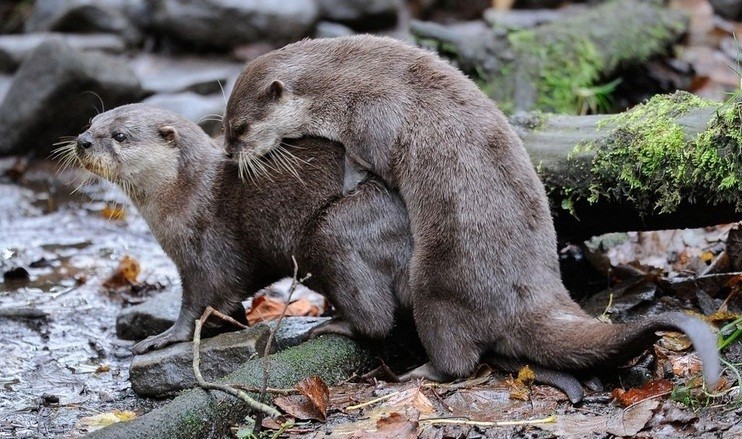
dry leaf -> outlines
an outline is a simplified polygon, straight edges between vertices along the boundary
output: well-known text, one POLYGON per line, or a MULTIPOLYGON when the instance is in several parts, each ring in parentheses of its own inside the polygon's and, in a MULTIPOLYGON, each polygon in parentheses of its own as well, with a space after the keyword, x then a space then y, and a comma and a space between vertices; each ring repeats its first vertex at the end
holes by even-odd
POLYGON ((699 374, 703 369, 701 360, 695 353, 684 355, 670 359, 670 362, 674 375, 686 377, 699 374))
POLYGON ((329 402, 329 388, 319 376, 314 375, 304 379, 297 383, 296 389, 310 401, 316 408, 317 412, 321 414, 320 420, 324 422, 326 419, 327 413, 327 409, 329 402))
POLYGON ((670 393, 674 386, 667 380, 661 379, 647 382, 640 387, 629 389, 628 391, 618 388, 613 390, 612 394, 622 406, 627 407, 642 401, 653 397, 670 393))
POLYGON ((89 430, 96 430, 115 423, 131 421, 137 417, 136 413, 129 411, 113 410, 115 411, 100 414, 88 417, 84 417, 79 420, 80 424, 89 428, 89 430))
POLYGON ((325 421, 325 415, 319 412, 316 406, 304 395, 288 395, 286 396, 279 396, 274 399, 274 404, 282 410, 295 418, 303 420, 316 420, 325 421))
POLYGON ((647 400, 623 410, 607 415, 595 415, 579 413, 567 414, 557 416, 557 421, 553 424, 539 424, 537 428, 550 431, 560 438, 579 439, 595 436, 596 432, 621 437, 634 437, 644 428, 651 418, 659 405, 659 401, 647 400))
POLYGON ((419 417, 419 413, 411 417, 404 416, 397 412, 389 413, 389 416, 379 419, 376 424, 377 427, 377 431, 374 437, 381 438, 406 438, 413 439, 418 437, 417 433, 419 417))
POLYGON ((111 289, 117 289, 138 284, 137 278, 140 273, 141 269, 140 265, 137 260, 127 255, 125 255, 119 263, 117 268, 102 284, 104 288, 111 289))
MULTIPOLYGON (((287 303, 265 296, 259 296, 254 298, 250 309, 247 314, 248 321, 251 326, 257 323, 264 321, 277 320, 281 315, 287 303)), ((289 304, 284 315, 289 316, 317 316, 321 314, 319 308, 313 305, 306 299, 300 299, 289 304)))
POLYGON ((101 211, 102 216, 108 219, 117 220, 121 220, 125 219, 126 213, 124 206, 107 204, 101 211))
POLYGON ((665 332, 659 342, 662 347, 672 351, 679 352, 685 351, 689 349, 692 345, 691 341, 685 334, 677 332, 665 332))
POLYGON ((433 404, 429 399, 422 391, 421 387, 413 387, 402 391, 398 394, 388 400, 387 404, 391 406, 412 407, 421 414, 429 414, 435 411, 433 404))
POLYGON ((530 398, 530 387, 536 377, 534 372, 526 365, 519 370, 517 379, 510 378, 506 379, 506 384, 508 385, 510 392, 510 398, 519 400, 528 401, 530 398))
POLYGON ((527 364, 519 370, 517 380, 524 384, 525 386, 529 387, 534 381, 536 377, 535 373, 532 370, 527 364))

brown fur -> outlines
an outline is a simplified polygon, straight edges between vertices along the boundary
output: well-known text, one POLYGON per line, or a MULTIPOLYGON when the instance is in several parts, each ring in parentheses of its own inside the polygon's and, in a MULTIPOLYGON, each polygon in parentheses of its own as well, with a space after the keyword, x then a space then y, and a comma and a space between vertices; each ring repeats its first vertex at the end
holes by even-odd
MULTIPOLYGON (((403 197, 409 215, 414 246, 409 268, 412 309, 417 330, 431 360, 435 377, 462 377, 471 374, 485 352, 525 360, 556 369, 588 369, 615 356, 659 326, 650 320, 637 326, 605 325, 593 320, 572 301, 560 278, 555 234, 545 192, 522 145, 502 113, 467 77, 432 53, 384 37, 356 36, 331 39, 305 40, 261 56, 245 67, 230 97, 225 120, 225 147, 246 164, 280 147, 281 138, 314 135, 341 142, 346 148, 346 158, 351 165, 376 175, 403 197)), ((670 325, 689 331, 703 357, 708 380, 715 381, 718 374, 718 359, 708 327, 689 317, 675 314, 670 325)), ((392 321, 381 322, 365 319, 351 329, 358 335, 378 335, 378 328, 391 328, 392 321)))
POLYGON ((309 138, 294 142, 293 153, 304 162, 298 162, 303 184, 286 170, 278 170, 271 176, 245 183, 239 180, 236 164, 225 159, 224 152, 196 125, 171 112, 142 104, 134 104, 113 109, 94 118, 90 129, 78 137, 75 152, 84 166, 118 184, 125 190, 144 217, 157 240, 176 265, 181 276, 183 299, 178 320, 168 331, 140 342, 133 348, 137 354, 191 338, 194 322, 208 305, 228 314, 245 316, 240 302, 251 293, 280 278, 290 275, 293 267, 291 257, 295 254, 301 271, 314 273, 306 285, 329 297, 354 326, 364 319, 372 337, 382 335, 390 328, 373 326, 393 320, 398 298, 406 296, 406 268, 411 246, 407 215, 400 200, 379 183, 365 183, 351 196, 340 198, 342 187, 342 147, 329 141, 309 138), (126 139, 119 143, 111 137, 116 133, 125 133, 126 139))

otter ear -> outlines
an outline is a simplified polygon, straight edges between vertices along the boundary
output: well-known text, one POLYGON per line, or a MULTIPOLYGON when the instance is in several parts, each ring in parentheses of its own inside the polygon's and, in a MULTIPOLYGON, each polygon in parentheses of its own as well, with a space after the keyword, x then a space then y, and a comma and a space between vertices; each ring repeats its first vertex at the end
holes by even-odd
POLYGON ((274 80, 271 84, 269 88, 269 96, 271 100, 277 100, 281 98, 284 92, 285 88, 284 83, 278 80, 274 80))
POLYGON ((159 128, 159 134, 166 142, 174 145, 178 140, 178 134, 176 129, 172 126, 168 125, 164 125, 159 128))

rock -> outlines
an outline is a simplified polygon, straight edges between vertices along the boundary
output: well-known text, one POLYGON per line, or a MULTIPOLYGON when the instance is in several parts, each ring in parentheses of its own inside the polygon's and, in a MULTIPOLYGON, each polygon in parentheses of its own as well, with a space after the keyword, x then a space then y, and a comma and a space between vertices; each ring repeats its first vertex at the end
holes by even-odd
POLYGON ((126 47, 124 40, 119 36, 112 34, 68 34, 46 32, 12 35, 0 35, 0 72, 12 72, 17 69, 27 55, 43 42, 55 39, 62 39, 71 47, 78 50, 96 50, 111 53, 122 53, 126 47))
MULTIPOLYGON (((141 396, 162 397, 195 386, 196 382, 192 367, 193 353, 193 342, 183 342, 155 351, 133 357, 130 369, 130 378, 133 390, 141 396)), ((208 339, 201 339, 201 373, 207 381, 213 381, 235 370, 243 363, 255 355, 263 356, 270 332, 275 328, 275 321, 267 324, 258 324, 246 330, 221 334, 208 339)), ((329 319, 312 317, 287 317, 282 322, 272 341, 270 353, 274 353, 293 346, 297 346, 305 340, 307 333, 311 328, 329 319)))
POLYGON ((151 0, 154 27, 162 33, 193 46, 204 48, 230 48, 240 44, 264 40, 284 44, 310 35, 318 16, 318 9, 314 0, 292 0, 274 1, 252 0, 234 1, 204 0, 151 0))
POLYGON ((109 108, 141 100, 143 92, 136 77, 123 60, 97 52, 84 53, 73 48, 63 41, 56 39, 41 43, 26 59, 15 74, 10 88, 0 106, 0 155, 32 152, 47 153, 62 135, 77 135, 100 109, 101 104, 109 108))
POLYGON ((173 325, 179 314, 182 295, 180 289, 169 289, 158 294, 143 303, 124 309, 118 316, 116 322, 116 337, 127 340, 141 340, 149 336, 158 334, 166 330, 173 325))
POLYGON ((739 0, 709 0, 712 7, 715 13, 722 17, 726 19, 733 20, 742 20, 742 2, 739 0))
POLYGON ((4 75, 0 74, 0 102, 2 102, 5 96, 9 90, 12 82, 12 76, 8 75, 4 75))
POLYGON ((215 135, 221 130, 221 118, 224 113, 227 99, 224 95, 220 94, 205 96, 190 92, 182 92, 184 93, 166 94, 155 94, 142 102, 152 105, 167 109, 175 112, 198 124, 210 135, 215 135))
MULTIPOLYGON (((130 367, 130 379, 133 390, 140 396, 163 397, 197 385, 192 366, 193 356, 193 342, 183 342, 158 350, 135 356, 130 367)), ((202 340, 200 349, 201 363, 200 369, 205 380, 213 381, 231 372, 255 355, 263 355, 270 331, 269 326, 260 324, 242 331, 227 333, 208 339, 202 340)))
POLYGON ((365 31, 382 29, 386 29, 395 26, 403 3, 399 0, 316 0, 319 6, 321 18, 329 21, 340 22, 360 31, 365 31))
POLYGON ((541 9, 531 10, 501 10, 490 8, 485 11, 483 15, 484 19, 490 24, 504 27, 510 29, 526 29, 533 28, 539 25, 552 22, 558 20, 564 16, 564 12, 560 10, 541 9))
POLYGON ((36 0, 35 5, 25 25, 26 32, 43 31, 55 31, 89 33, 94 32, 102 32, 119 34, 129 42, 138 42, 142 36, 130 17, 140 17, 145 16, 146 5, 143 0, 104 0, 100 1, 82 0, 36 0))
POLYGON ((317 24, 315 31, 315 38, 329 38, 352 35, 356 33, 352 29, 342 24, 325 21, 322 21, 317 24))
POLYGON ((139 79, 145 91, 152 93, 173 93, 189 91, 201 94, 222 93, 223 88, 228 81, 238 75, 242 69, 243 64, 219 60, 190 57, 178 58, 150 55, 141 55, 132 59, 129 64, 139 79))

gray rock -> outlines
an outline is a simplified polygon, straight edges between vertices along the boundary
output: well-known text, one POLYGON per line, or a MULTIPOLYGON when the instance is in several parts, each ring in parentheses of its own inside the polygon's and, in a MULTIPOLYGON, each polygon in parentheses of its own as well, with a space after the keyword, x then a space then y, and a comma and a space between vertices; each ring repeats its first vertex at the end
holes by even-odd
POLYGON ((318 16, 318 9, 314 0, 291 0, 275 1, 253 0, 151 0, 154 27, 164 33, 195 46, 229 48, 239 44, 260 41, 267 41, 285 43, 310 35, 318 16))
POLYGON ((143 87, 147 92, 156 93, 173 93, 190 91, 201 94, 220 93, 227 82, 238 75, 242 69, 243 64, 220 60, 189 57, 179 58, 151 55, 138 55, 128 63, 139 79, 143 87))
MULTIPOLYGON (((133 390, 141 396, 162 397, 195 386, 196 382, 192 367, 193 353, 193 342, 184 342, 134 357, 130 369, 130 378, 133 390)), ((221 334, 208 339, 202 339, 200 353, 202 374, 207 381, 212 381, 231 372, 247 360, 256 355, 262 356, 265 350, 270 331, 274 330, 276 323, 271 321, 267 324, 259 324, 245 330, 221 334)), ((312 317, 287 317, 282 322, 271 344, 270 354, 299 344, 306 340, 306 334, 312 328, 329 319, 312 317)))
POLYGON ((42 43, 54 39, 62 39, 71 47, 78 50, 96 50, 111 53, 122 53, 126 47, 124 40, 119 36, 112 34, 69 34, 45 32, 37 33, 6 35, 0 36, 0 71, 7 72, 13 72, 20 65, 27 55, 42 43))
POLYGON ((484 11, 483 18, 490 24, 504 27, 510 29, 527 29, 535 27, 539 25, 555 21, 565 16, 565 13, 560 10, 543 9, 527 10, 499 10, 491 8, 484 11))
POLYGON ((205 96, 190 92, 170 94, 155 94, 142 102, 152 105, 167 109, 175 112, 198 124, 210 135, 215 135, 221 130, 221 119, 224 113, 226 104, 226 97, 221 94, 205 96))
POLYGON ((322 21, 317 24, 315 31, 315 38, 329 38, 352 35, 356 33, 354 30, 342 24, 331 22, 326 21, 322 21))
POLYGON ((109 108, 141 100, 143 92, 136 77, 123 60, 97 52, 80 52, 63 41, 56 39, 42 43, 30 54, 17 71, 8 92, 0 105, 0 155, 31 152, 38 154, 48 152, 61 136, 76 136, 100 109, 101 104, 109 108))
POLYGON ((376 29, 384 29, 392 27, 396 24, 398 18, 402 7, 402 0, 316 0, 319 6, 321 18, 330 21, 339 22, 350 26, 355 29, 365 31, 376 29))
POLYGON ((715 13, 722 17, 726 19, 733 20, 742 20, 742 1, 738 0, 710 0, 710 3, 715 13))
POLYGON ((179 313, 182 295, 180 289, 172 289, 161 292, 145 302, 125 309, 118 316, 116 322, 116 336, 125 340, 141 340, 149 336, 158 334, 166 330, 173 325, 179 313))
POLYGON ((140 40, 141 36, 139 31, 130 17, 141 17, 146 15, 144 11, 146 7, 144 0, 36 0, 34 8, 25 25, 26 32, 45 31, 80 32, 82 33, 97 32, 117 33, 128 41, 135 42, 140 40))
MULTIPOLYGON (((183 342, 141 355, 135 356, 130 367, 130 379, 133 390, 140 396, 161 397, 195 386, 196 382, 192 367, 193 355, 193 342, 183 342)), ((271 330, 265 325, 257 325, 242 331, 222 334, 202 341, 200 351, 201 365, 200 370, 205 380, 212 381, 233 371, 240 365, 252 357, 263 353, 271 330)))

